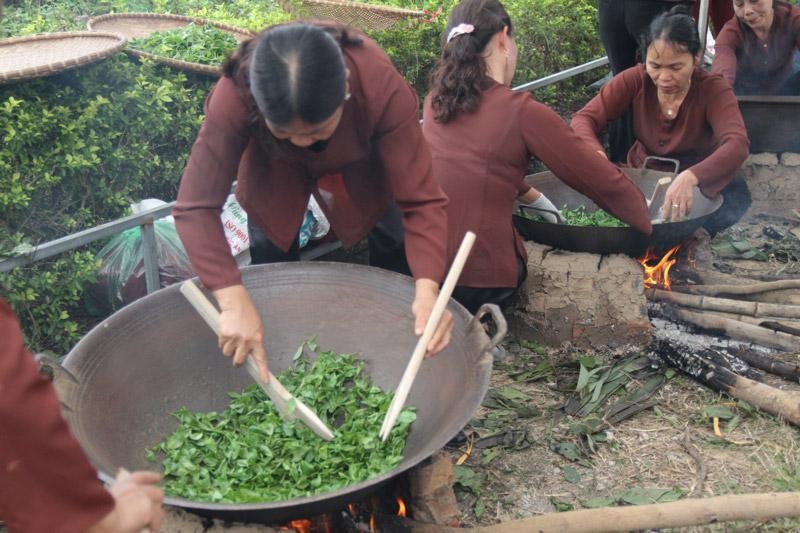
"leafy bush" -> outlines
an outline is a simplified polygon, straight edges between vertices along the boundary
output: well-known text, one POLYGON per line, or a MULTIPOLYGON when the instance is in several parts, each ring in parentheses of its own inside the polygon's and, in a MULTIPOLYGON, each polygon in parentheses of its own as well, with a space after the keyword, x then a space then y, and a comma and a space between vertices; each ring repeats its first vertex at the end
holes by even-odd
MULTIPOLYGON (((126 214, 130 201, 145 197, 174 198, 187 155, 201 122, 202 103, 212 81, 206 78, 196 78, 147 62, 137 63, 120 54, 104 62, 56 76, 0 88, 0 206, 4 230, 0 235, 0 250, 18 246, 23 238, 31 244, 56 238, 126 214)), ((16 311, 22 316, 29 342, 35 347, 64 351, 77 339, 78 329, 69 316, 80 315, 80 296, 71 285, 89 279, 95 268, 88 255, 72 254, 73 262, 66 258, 19 272, 0 276, 0 280, 16 311), (57 336, 48 335, 53 328, 63 332, 57 336)))

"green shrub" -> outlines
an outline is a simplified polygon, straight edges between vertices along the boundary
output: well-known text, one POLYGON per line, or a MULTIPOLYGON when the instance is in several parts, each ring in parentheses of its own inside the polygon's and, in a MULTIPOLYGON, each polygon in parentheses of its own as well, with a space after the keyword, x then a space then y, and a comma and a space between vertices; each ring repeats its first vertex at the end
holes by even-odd
MULTIPOLYGON (((120 54, 102 63, 50 77, 0 88, 0 195, 0 217, 3 221, 0 248, 9 250, 24 240, 31 244, 56 238, 125 215, 131 201, 147 197, 173 200, 186 159, 202 119, 202 104, 212 82, 209 78, 196 78, 147 62, 137 63, 120 54)), ((89 278, 90 255, 72 254, 73 262, 66 258, 0 276, 1 282, 17 313, 21 315, 29 341, 34 347, 65 351, 80 333, 68 317, 82 314, 73 284, 89 278), (42 336, 54 330, 62 331, 58 336, 42 336)))

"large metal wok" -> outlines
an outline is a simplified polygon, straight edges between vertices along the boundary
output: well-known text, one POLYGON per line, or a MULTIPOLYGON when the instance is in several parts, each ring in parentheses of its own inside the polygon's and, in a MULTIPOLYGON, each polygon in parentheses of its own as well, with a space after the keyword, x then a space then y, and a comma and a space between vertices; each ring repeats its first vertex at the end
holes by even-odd
MULTIPOLYGON (((693 207, 688 219, 678 222, 653 224, 653 233, 647 236, 630 227, 608 228, 575 226, 530 220, 518 214, 514 214, 514 225, 524 239, 566 250, 599 254, 621 253, 636 257, 641 257, 650 246, 656 253, 663 252, 687 239, 711 217, 723 203, 721 194, 711 201, 695 187, 693 207)), ((559 209, 565 206, 571 210, 583 206, 589 213, 599 209, 595 203, 558 179, 553 173, 548 171, 525 177, 528 183, 546 195, 559 209)), ((672 174, 648 169, 627 169, 622 169, 637 185, 647 198, 651 196, 659 179, 672 174)))
MULTIPOLYGON (((175 285, 132 303, 98 325, 78 343, 56 370, 56 381, 69 424, 103 479, 111 480, 118 469, 158 468, 144 458, 144 451, 173 431, 177 423, 170 413, 183 406, 193 411, 223 410, 228 402, 227 392, 240 390, 253 381, 243 369, 234 369, 220 353, 214 335, 180 293, 175 285)), ((315 262, 264 265, 242 268, 243 278, 261 312, 267 332, 266 344, 271 368, 276 374, 287 368, 298 345, 314 334, 321 348, 351 353, 360 351, 374 383, 385 389, 395 389, 416 343, 410 313, 414 282, 408 277, 360 265, 315 262)), ((167 503, 208 516, 234 520, 275 522, 332 511, 357 500, 442 448, 473 416, 487 391, 492 365, 490 350, 505 334, 506 324, 497 306, 484 306, 475 317, 452 299, 449 306, 455 321, 453 339, 445 351, 423 363, 406 403, 419 408, 406 445, 402 464, 379 477, 329 493, 286 501, 249 504, 215 504, 168 497, 167 503), (490 313, 499 332, 490 340, 478 319, 490 313)))

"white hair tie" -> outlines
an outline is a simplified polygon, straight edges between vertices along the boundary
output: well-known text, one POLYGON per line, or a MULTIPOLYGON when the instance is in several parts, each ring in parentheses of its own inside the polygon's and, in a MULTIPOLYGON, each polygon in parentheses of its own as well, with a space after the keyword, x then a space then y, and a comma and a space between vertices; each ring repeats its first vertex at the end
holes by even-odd
POLYGON ((453 38, 463 34, 468 34, 473 32, 475 28, 472 24, 461 23, 451 29, 447 37, 446 43, 449 43, 453 38))

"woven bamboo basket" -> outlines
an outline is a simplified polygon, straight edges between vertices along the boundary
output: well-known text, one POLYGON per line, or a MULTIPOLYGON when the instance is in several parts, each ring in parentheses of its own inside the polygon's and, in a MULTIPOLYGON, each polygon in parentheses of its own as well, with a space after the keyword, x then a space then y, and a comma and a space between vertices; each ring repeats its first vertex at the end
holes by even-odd
POLYGON ((126 39, 122 34, 105 32, 60 32, 18 37, 0 40, 0 84, 56 74, 68 70, 103 60, 121 50, 126 44, 126 39))
MULTIPOLYGON (((235 27, 199 18, 175 15, 147 13, 122 13, 104 15, 91 18, 87 23, 88 28, 93 31, 112 31, 122 34, 130 40, 147 36, 154 32, 170 30, 194 23, 199 25, 208 24, 231 34, 240 42, 253 37, 254 33, 248 30, 235 27)), ((129 47, 125 51, 133 56, 147 58, 177 69, 218 77, 221 73, 221 66, 189 62, 158 55, 129 47)))
POLYGON ((288 12, 298 17, 333 20, 347 24, 363 30, 385 30, 404 20, 421 20, 426 15, 422 11, 342 0, 280 0, 281 7, 288 12))

